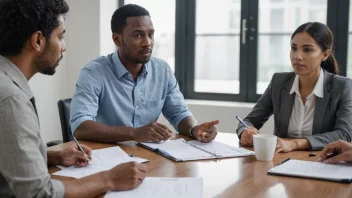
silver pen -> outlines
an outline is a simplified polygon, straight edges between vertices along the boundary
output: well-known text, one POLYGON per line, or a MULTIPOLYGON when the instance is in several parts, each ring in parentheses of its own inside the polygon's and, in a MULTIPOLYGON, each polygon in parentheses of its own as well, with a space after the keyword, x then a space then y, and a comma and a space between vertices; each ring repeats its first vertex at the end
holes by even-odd
POLYGON ((74 135, 72 135, 73 139, 77 145, 81 152, 83 152, 88 162, 88 165, 90 161, 88 155, 83 149, 78 142, 74 135))
POLYGON ((241 123, 247 128, 249 128, 249 126, 238 116, 236 116, 236 119, 241 123))

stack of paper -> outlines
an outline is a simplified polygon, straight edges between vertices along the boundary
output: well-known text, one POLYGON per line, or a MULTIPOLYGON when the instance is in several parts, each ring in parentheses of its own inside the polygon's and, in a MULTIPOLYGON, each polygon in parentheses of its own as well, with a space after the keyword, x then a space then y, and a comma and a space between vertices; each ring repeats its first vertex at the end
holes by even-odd
POLYGON ((131 157, 120 148, 121 147, 115 146, 117 147, 112 147, 103 149, 95 150, 92 151, 92 159, 90 162, 90 164, 84 167, 71 166, 69 167, 57 166, 63 170, 54 173, 53 175, 65 176, 69 177, 80 178, 93 174, 106 170, 108 170, 114 167, 119 164, 132 161, 135 161, 140 163, 147 162, 148 160, 140 158, 135 157, 131 157))

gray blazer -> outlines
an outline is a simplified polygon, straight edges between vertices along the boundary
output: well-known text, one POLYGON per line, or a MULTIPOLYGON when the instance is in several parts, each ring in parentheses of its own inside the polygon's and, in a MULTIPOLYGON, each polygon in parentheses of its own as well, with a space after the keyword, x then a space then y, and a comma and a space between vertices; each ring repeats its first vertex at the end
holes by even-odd
MULTIPOLYGON (((312 131, 313 135, 304 137, 309 141, 313 150, 320 150, 329 143, 340 139, 351 142, 352 136, 352 79, 339 76, 332 74, 324 70, 324 97, 322 98, 316 97, 316 103, 312 131)), ((288 127, 290 118, 294 103, 295 93, 289 94, 296 76, 294 72, 288 73, 278 73, 274 74, 268 87, 262 96, 257 102, 250 114, 245 117, 244 121, 250 126, 260 129, 273 113, 275 125, 274 134, 282 138, 286 138, 288 134, 288 127)), ((245 127, 245 126, 240 123, 236 131, 239 136, 241 135, 245 127)))

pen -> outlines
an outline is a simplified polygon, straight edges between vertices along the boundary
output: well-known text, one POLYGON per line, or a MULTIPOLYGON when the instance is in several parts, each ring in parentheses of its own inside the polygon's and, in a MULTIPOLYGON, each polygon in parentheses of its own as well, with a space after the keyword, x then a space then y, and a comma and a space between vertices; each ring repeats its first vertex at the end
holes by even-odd
POLYGON ((83 152, 88 162, 88 165, 90 161, 87 154, 86 154, 78 142, 74 135, 72 135, 73 139, 77 145, 81 152, 83 152))
POLYGON ((238 116, 236 116, 236 119, 241 123, 247 128, 249 128, 247 124, 245 124, 243 120, 238 116))
POLYGON ((335 151, 335 152, 328 154, 327 153, 327 158, 325 159, 328 159, 336 156, 340 154, 339 153, 335 151))
MULTIPOLYGON (((336 156, 340 154, 339 153, 335 151, 335 152, 327 154, 326 157, 326 159, 322 162, 326 162, 327 159, 328 161, 328 159, 336 156)), ((318 162, 320 162, 321 161, 321 157, 316 160, 318 162)))
POLYGON ((290 158, 288 158, 278 164, 279 165, 280 165, 292 159, 290 158))

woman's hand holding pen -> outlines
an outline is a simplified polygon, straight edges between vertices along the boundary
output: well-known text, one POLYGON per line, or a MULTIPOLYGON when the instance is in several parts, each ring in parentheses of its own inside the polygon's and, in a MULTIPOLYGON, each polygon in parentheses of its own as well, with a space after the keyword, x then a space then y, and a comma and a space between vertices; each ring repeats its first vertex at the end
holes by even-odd
POLYGON ((249 127, 245 128, 241 135, 241 145, 244 146, 253 146, 253 135, 259 134, 259 131, 254 127, 249 127))
POLYGON ((326 159, 328 163, 337 163, 340 161, 352 162, 352 144, 342 140, 338 140, 329 144, 325 147, 321 153, 320 160, 321 161, 325 161, 326 159), (332 156, 330 159, 329 154, 333 154, 331 153, 336 153, 337 155, 333 157, 332 156))

